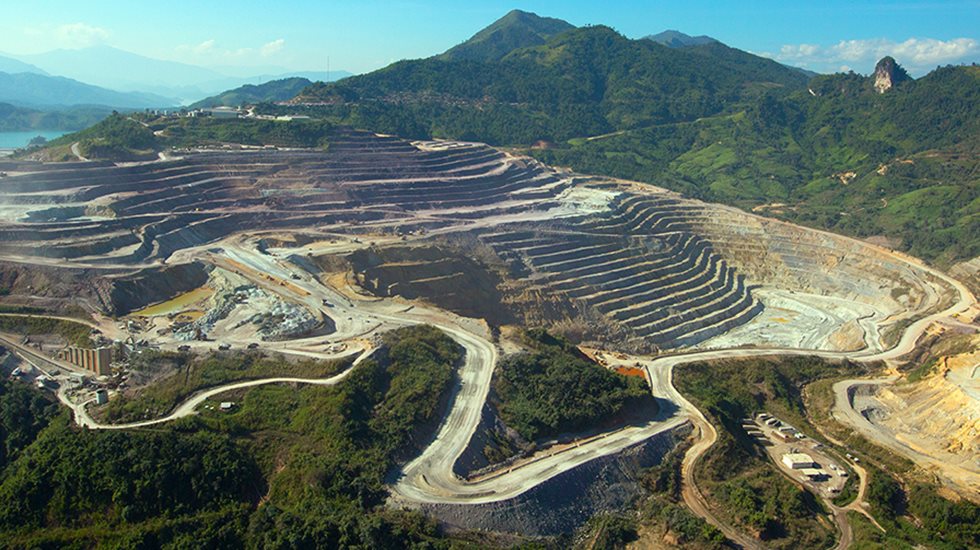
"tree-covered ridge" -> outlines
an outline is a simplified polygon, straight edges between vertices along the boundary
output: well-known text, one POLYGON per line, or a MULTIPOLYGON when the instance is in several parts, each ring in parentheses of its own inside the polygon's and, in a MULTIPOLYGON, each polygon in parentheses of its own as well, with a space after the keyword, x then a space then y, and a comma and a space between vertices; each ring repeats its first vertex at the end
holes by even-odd
POLYGON ((364 127, 415 137, 427 136, 460 137, 466 134, 494 144, 529 144, 540 140, 555 141, 666 122, 689 120, 722 112, 733 102, 757 96, 763 89, 802 89, 807 77, 777 63, 716 44, 724 55, 708 56, 700 49, 672 49, 648 40, 629 40, 606 26, 573 29, 556 35, 541 45, 513 50, 497 62, 435 58, 398 62, 384 69, 331 84, 314 83, 297 100, 320 103, 319 113, 364 127))
POLYGON ((253 460, 225 436, 207 433, 181 434, 174 432, 133 434, 118 432, 96 433, 78 430, 71 426, 68 414, 61 414, 4 474, 0 490, 0 530, 11 531, 59 526, 80 527, 96 524, 133 523, 163 515, 182 515, 220 508, 225 505, 254 499, 260 477, 253 460))
POLYGON ((680 191, 697 198, 750 208, 773 204, 762 211, 797 222, 860 237, 884 235, 909 252, 943 264, 980 255, 980 180, 976 172, 980 125, 980 67, 945 67, 879 95, 873 90, 873 80, 853 73, 815 77, 806 90, 785 96, 766 95, 735 114, 702 119, 694 122, 655 126, 595 140, 575 140, 558 148, 533 153, 542 160, 590 173, 598 173, 650 182, 680 191))
POLYGON ((189 108, 196 109, 223 106, 235 107, 264 102, 272 102, 283 101, 293 98, 305 88, 311 84, 310 80, 300 77, 283 78, 255 85, 247 84, 211 97, 209 97, 192 104, 189 108))
POLYGON ((492 384, 493 402, 505 423, 530 441, 593 428, 640 409, 654 413, 656 404, 644 379, 621 376, 596 364, 565 340, 555 337, 540 329, 532 329, 527 332, 524 339, 528 351, 506 357, 496 367, 492 384))
POLYGON ((33 390, 27 386, 0 378, 0 472, 11 462, 16 459, 21 450, 29 446, 57 413, 58 406, 42 394, 33 390))
POLYGON ((111 109, 103 107, 77 107, 55 110, 42 110, 22 107, 0 102, 0 131, 5 132, 36 130, 80 130, 95 124, 110 113, 111 109))
POLYGON ((67 148, 77 142, 79 153, 87 158, 120 161, 155 158, 158 152, 171 147, 188 147, 211 146, 229 143, 256 146, 270 145, 292 147, 327 148, 328 137, 334 126, 328 122, 320 120, 300 120, 282 121, 250 118, 222 119, 207 117, 181 117, 115 113, 100 122, 82 131, 66 135, 50 142, 47 149, 54 151, 67 148))
POLYGON ((571 24, 559 19, 544 17, 519 10, 513 10, 466 41, 445 52, 440 57, 447 60, 457 60, 466 59, 484 61, 493 61, 501 59, 514 49, 542 44, 551 37, 574 28, 571 24))
MULTIPOLYGON (((359 547, 363 548, 448 547, 435 525, 416 514, 385 510, 385 477, 397 462, 415 454, 434 430, 464 351, 452 340, 435 328, 419 326, 388 332, 378 353, 362 363, 342 382, 335 387, 270 385, 220 397, 240 404, 233 413, 203 410, 201 415, 149 430, 115 431, 82 430, 72 426, 66 411, 59 415, 0 472, 0 546, 20 547, 169 548, 314 548, 359 547)), ((5 409, 5 396, 0 394, 0 411, 5 409)))

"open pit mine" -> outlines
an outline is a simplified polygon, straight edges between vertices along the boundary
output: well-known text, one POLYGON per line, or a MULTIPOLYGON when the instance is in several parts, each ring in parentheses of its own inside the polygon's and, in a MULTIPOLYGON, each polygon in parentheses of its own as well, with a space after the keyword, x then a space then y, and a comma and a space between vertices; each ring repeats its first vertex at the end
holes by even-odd
MULTIPOLYGON (((92 327, 111 339, 140 341, 164 349, 210 350, 220 344, 237 350, 249 346, 311 357, 366 356, 379 332, 423 322, 439 327, 466 348, 466 363, 458 368, 459 385, 431 444, 392 479, 392 503, 425 509, 448 523, 540 533, 556 533, 576 518, 627 500, 623 463, 653 463, 693 428, 703 429, 704 417, 671 386, 671 366, 687 360, 784 354, 809 354, 868 361, 889 359, 907 352, 930 321, 971 307, 974 298, 959 283, 911 258, 867 243, 689 199, 653 186, 577 174, 479 144, 443 141, 415 142, 348 129, 337 129, 328 150, 178 150, 157 161, 131 164, 0 161, 0 265, 8 303, 66 313, 82 306, 92 317, 92 327), (611 351, 643 369, 654 394, 665 404, 654 419, 576 444, 544 451, 521 463, 472 477, 465 464, 484 422, 484 405, 500 348, 500 326, 547 326, 588 347, 611 351)), ((85 397, 60 391, 79 423, 94 428, 129 427, 97 423, 87 414, 85 397)), ((155 424, 189 414, 204 400, 199 396, 165 416, 132 425, 155 424)), ((55 357, 35 357, 37 361, 72 369, 55 357)), ((235 387, 281 381, 268 378, 235 387)))

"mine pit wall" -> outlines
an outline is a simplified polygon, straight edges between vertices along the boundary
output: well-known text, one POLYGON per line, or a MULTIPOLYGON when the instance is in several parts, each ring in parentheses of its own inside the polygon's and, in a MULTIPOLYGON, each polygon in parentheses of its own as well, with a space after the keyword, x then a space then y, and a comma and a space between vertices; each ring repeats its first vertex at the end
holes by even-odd
POLYGON ((512 314, 503 304, 504 297, 499 289, 502 283, 500 277, 489 268, 460 249, 435 245, 397 246, 359 250, 347 256, 359 285, 375 295, 384 297, 399 296, 409 300, 424 299, 439 307, 463 316, 481 318, 496 325, 515 322, 512 314))
POLYGON ((103 270, 45 265, 35 265, 17 262, 0 261, 0 288, 7 290, 9 295, 0 297, 2 305, 33 307, 40 308, 55 313, 77 312, 79 306, 88 309, 101 309, 106 310, 104 298, 99 291, 100 282, 107 276, 122 276, 119 270, 103 270))
POLYGON ((639 480, 640 470, 659 464, 665 455, 692 431, 690 424, 686 423, 678 427, 661 433, 615 454, 598 458, 556 476, 514 498, 500 502, 468 505, 464 504, 437 504, 429 503, 418 505, 420 510, 451 528, 516 533, 528 536, 553 536, 574 531, 596 514, 621 510, 644 493, 639 480))
POLYGON ((714 249, 754 283, 802 292, 841 297, 871 305, 888 312, 913 311, 927 307, 928 293, 921 280, 926 274, 870 246, 772 220, 767 220, 726 209, 712 207, 713 212, 695 222, 697 229, 713 243, 714 249))
POLYGON ((118 316, 127 314, 153 304, 165 301, 200 287, 207 282, 211 267, 201 262, 193 262, 160 268, 152 268, 141 270, 134 274, 104 279, 98 283, 98 290, 107 313, 118 316))

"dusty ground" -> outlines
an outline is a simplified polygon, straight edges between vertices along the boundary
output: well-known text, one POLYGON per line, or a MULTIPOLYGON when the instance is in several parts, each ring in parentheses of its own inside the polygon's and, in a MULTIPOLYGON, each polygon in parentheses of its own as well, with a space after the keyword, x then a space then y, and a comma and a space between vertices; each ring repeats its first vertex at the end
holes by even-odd
MULTIPOLYGON (((980 476, 980 352, 975 349, 969 352, 940 358, 930 374, 918 381, 882 386, 872 393, 862 394, 855 398, 855 406, 873 423, 888 433, 903 445, 944 462, 957 465, 980 476)), ((974 337, 974 347, 980 348, 980 337, 974 337)))

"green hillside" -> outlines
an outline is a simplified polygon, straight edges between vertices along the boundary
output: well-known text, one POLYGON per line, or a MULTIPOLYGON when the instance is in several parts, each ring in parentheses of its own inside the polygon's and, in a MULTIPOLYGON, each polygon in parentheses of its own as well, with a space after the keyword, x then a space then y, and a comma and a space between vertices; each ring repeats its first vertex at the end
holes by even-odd
POLYGON ((698 49, 672 49, 648 40, 629 40, 606 26, 573 29, 551 38, 543 45, 513 50, 497 62, 435 58, 399 62, 378 71, 329 84, 317 83, 306 89, 296 101, 318 104, 309 113, 372 129, 412 137, 438 136, 480 140, 499 145, 562 141, 578 137, 671 122, 692 120, 726 111, 735 104, 753 99, 771 89, 783 93, 804 87, 807 78, 799 72, 743 52, 724 47, 716 59, 698 49))
POLYGON ((543 17, 519 10, 513 10, 466 41, 452 48, 439 57, 445 60, 462 60, 495 61, 499 60, 515 49, 543 44, 551 37, 574 28, 571 24, 559 19, 543 17))
POLYGON ((731 115, 708 117, 694 122, 657 125, 599 139, 571 141, 551 150, 532 152, 545 162, 571 166, 581 171, 635 179, 669 187, 706 200, 754 208, 782 218, 859 237, 885 236, 892 245, 943 265, 980 255, 980 179, 976 163, 980 133, 980 67, 945 67, 882 94, 873 92, 871 79, 853 74, 814 77, 807 90, 784 97, 766 96, 731 115))
POLYGON ((299 77, 293 77, 266 82, 258 85, 247 84, 242 86, 202 100, 190 105, 191 109, 209 108, 221 106, 235 107, 265 102, 273 102, 289 100, 298 94, 312 82, 308 79, 299 77))
POLYGON ((463 353, 456 343, 433 327, 415 326, 387 333, 379 351, 335 387, 268 385, 232 395, 238 406, 232 413, 203 410, 196 416, 148 430, 83 430, 74 426, 68 413, 20 382, 0 381, 0 542, 3 548, 441 548, 458 547, 420 514, 385 508, 385 477, 399 461, 413 454, 436 426, 463 353), (30 423, 8 421, 8 417, 34 420, 30 423))
POLYGON ((174 117, 143 114, 126 115, 116 113, 88 129, 61 137, 48 143, 47 152, 59 154, 77 141, 80 154, 90 159, 124 161, 156 158, 158 152, 171 147, 191 147, 229 143, 259 146, 268 145, 298 147, 323 148, 327 147, 327 136, 334 125, 320 120, 306 120, 284 121, 252 119, 219 119, 207 117, 174 117))
POLYGON ((100 107, 75 107, 67 109, 43 110, 20 107, 5 103, 0 103, 0 131, 5 132, 36 130, 80 130, 96 123, 110 114, 111 109, 100 107))

